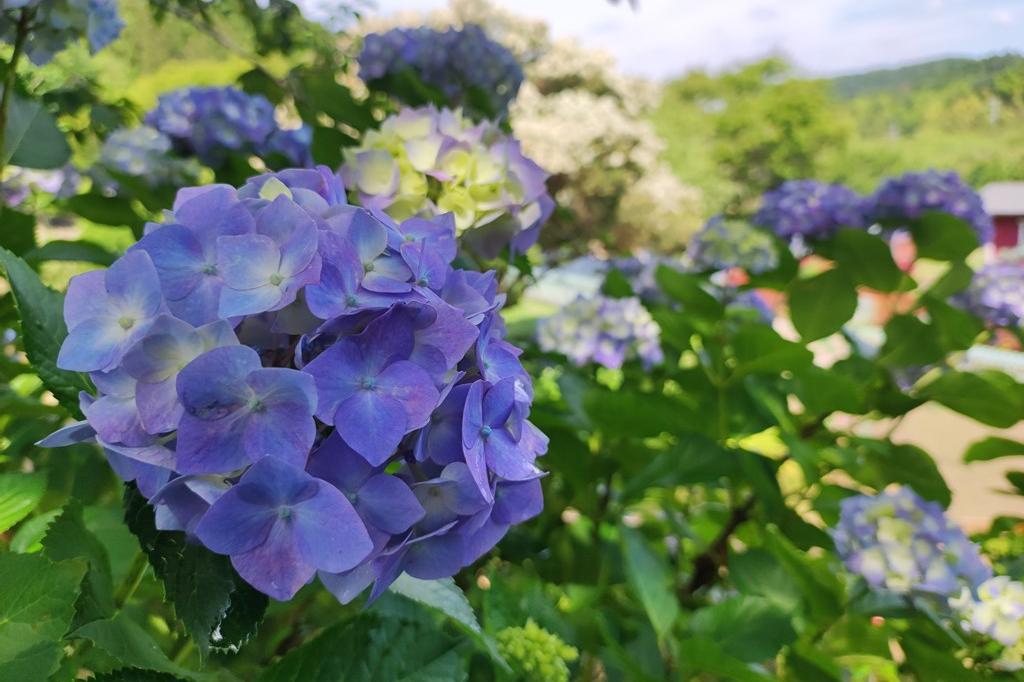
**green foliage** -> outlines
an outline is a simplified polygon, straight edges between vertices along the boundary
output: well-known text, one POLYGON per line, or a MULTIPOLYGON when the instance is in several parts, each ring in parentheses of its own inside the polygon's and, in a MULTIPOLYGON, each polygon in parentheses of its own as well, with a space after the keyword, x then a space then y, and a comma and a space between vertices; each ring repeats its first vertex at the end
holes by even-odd
POLYGON ((497 635, 499 651, 513 663, 514 670, 518 673, 521 679, 542 682, 568 682, 570 672, 567 664, 575 661, 578 657, 577 650, 561 641, 557 636, 546 631, 530 619, 524 627, 511 627, 501 630, 497 635))

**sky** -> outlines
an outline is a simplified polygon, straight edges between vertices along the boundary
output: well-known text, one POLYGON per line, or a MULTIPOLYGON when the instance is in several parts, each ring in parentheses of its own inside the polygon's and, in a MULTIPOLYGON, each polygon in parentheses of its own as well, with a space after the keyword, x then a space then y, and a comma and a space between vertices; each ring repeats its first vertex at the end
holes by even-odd
MULTIPOLYGON (((546 20, 556 36, 575 36, 586 45, 611 51, 625 73, 657 79, 669 78, 693 68, 717 70, 739 62, 752 60, 773 52, 784 54, 808 75, 833 75, 948 56, 978 56, 1011 51, 1024 52, 1024 0, 640 0, 635 10, 625 1, 615 5, 605 0, 495 0, 520 14, 546 20)), ((446 5, 446 0, 362 0, 370 5, 369 13, 432 9, 446 5)), ((304 0, 306 5, 326 0, 304 0)))

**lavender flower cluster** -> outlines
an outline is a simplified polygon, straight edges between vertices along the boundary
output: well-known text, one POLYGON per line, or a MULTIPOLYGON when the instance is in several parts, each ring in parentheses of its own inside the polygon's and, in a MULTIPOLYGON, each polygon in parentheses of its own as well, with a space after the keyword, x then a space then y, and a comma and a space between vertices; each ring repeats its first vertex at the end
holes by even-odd
POLYGON ((664 359, 660 344, 660 328, 637 297, 611 298, 599 295, 587 298, 581 297, 564 307, 556 314, 538 322, 537 337, 541 350, 562 353, 578 366, 593 362, 608 368, 617 369, 627 360, 637 358, 647 367, 660 364, 664 359))
POLYGON ((523 154, 517 141, 507 135, 493 122, 474 124, 460 112, 447 109, 439 110, 431 106, 405 110, 385 120, 379 130, 367 131, 360 146, 346 151, 346 161, 341 172, 355 202, 364 207, 386 211, 392 218, 400 220, 413 216, 427 217, 449 212, 454 214, 456 229, 463 245, 484 258, 493 258, 508 246, 515 253, 524 251, 536 242, 541 228, 554 210, 554 202, 546 190, 547 173, 523 154))
POLYGON ((468 25, 460 29, 452 28, 442 31, 426 27, 393 29, 384 33, 372 33, 366 36, 358 58, 360 78, 379 88, 383 79, 409 69, 424 83, 440 91, 450 106, 473 110, 483 97, 488 103, 484 111, 473 111, 487 118, 504 118, 524 79, 523 71, 512 52, 489 38, 480 26, 468 25))
POLYGON ((171 152, 173 144, 168 136, 148 126, 141 126, 136 128, 117 130, 104 140, 95 174, 105 186, 116 186, 116 180, 110 177, 110 173, 138 177, 150 186, 167 185, 181 185, 196 179, 200 168, 195 160, 174 157, 171 152))
POLYGON ((918 218, 927 211, 937 211, 946 213, 966 221, 976 233, 981 244, 989 243, 993 238, 994 227, 991 217, 986 213, 980 196, 953 171, 930 170, 918 173, 907 173, 883 182, 866 203, 866 210, 873 221, 889 223, 918 218))
POLYGON ((988 264, 976 271, 970 285, 957 299, 962 306, 995 327, 1016 328, 1024 325, 1024 263, 1007 261, 988 264))
POLYGON ((717 216, 708 221, 706 225, 692 237, 687 249, 687 253, 691 267, 699 271, 716 271, 739 268, 753 274, 758 274, 770 271, 777 267, 779 259, 772 239, 769 234, 754 228, 745 222, 730 220, 717 216))
POLYGON ((205 163, 214 166, 223 164, 229 152, 252 154, 263 157, 280 154, 292 165, 307 166, 312 165, 311 152, 312 132, 307 126, 291 129, 281 129, 274 118, 274 108, 270 101, 259 95, 251 95, 232 87, 199 87, 179 89, 160 96, 157 106, 145 115, 145 124, 170 137, 176 151, 184 155, 195 156, 205 163))
POLYGON ((117 0, 0 0, 0 42, 11 44, 15 42, 22 13, 28 11, 30 17, 25 53, 33 63, 40 66, 48 63, 72 41, 84 36, 87 40, 91 54, 96 53, 117 39, 124 26, 124 21, 119 17, 117 0))
POLYGON ((959 594, 962 588, 973 588, 991 577, 991 568, 981 560, 979 548, 967 538, 961 529, 948 519, 939 504, 924 500, 908 487, 901 487, 873 496, 862 495, 843 499, 840 520, 833 533, 837 551, 849 570, 864 577, 870 586, 904 594, 915 592, 947 598, 959 594))
POLYGON ((52 446, 94 437, 121 478, 134 481, 155 507, 158 527, 184 531, 214 552, 227 555, 243 579, 275 599, 287 600, 315 576, 345 603, 372 583, 374 599, 403 572, 425 580, 450 576, 488 551, 511 527, 540 512, 542 497, 536 458, 547 450, 547 438, 528 420, 533 392, 531 380, 505 336, 495 275, 452 269, 457 240, 451 215, 400 222, 346 204, 341 178, 323 169, 291 169, 250 179, 240 190, 221 184, 181 189, 164 223, 148 225, 143 239, 109 268, 72 278, 64 310, 69 333, 57 358, 60 368, 89 373, 99 393, 80 397, 87 422, 65 428, 42 443, 52 446))
POLYGON ((843 227, 864 228, 868 223, 864 209, 863 199, 852 190, 842 185, 825 183, 813 180, 791 180, 763 195, 761 207, 753 218, 754 224, 771 230, 780 237, 791 240, 795 238, 810 240, 827 238, 843 227))

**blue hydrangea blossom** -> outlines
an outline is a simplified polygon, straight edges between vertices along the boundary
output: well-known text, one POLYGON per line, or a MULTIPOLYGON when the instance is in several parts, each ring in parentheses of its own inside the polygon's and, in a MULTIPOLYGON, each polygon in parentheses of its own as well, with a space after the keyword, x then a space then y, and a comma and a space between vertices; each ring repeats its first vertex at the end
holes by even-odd
POLYGON ((467 25, 461 28, 451 28, 441 31, 427 27, 393 29, 383 33, 367 34, 358 58, 360 78, 375 87, 383 86, 382 80, 409 70, 424 83, 441 91, 450 106, 472 109, 484 96, 488 102, 486 110, 477 112, 488 118, 501 118, 506 115, 509 104, 516 95, 524 78, 522 69, 511 51, 487 37, 483 29, 475 25, 467 25))
POLYGON ((311 130, 304 126, 297 129, 281 129, 275 121, 273 104, 262 95, 251 95, 232 87, 196 87, 176 90, 160 96, 156 107, 145 115, 145 124, 170 137, 178 153, 189 156, 195 156, 208 165, 219 166, 230 152, 253 154, 263 157, 281 153, 291 165, 311 165, 311 130))
POLYGON ((815 180, 790 180, 763 195, 760 208, 752 219, 755 225, 767 228, 783 239, 813 240, 827 238, 843 227, 863 228, 868 225, 863 198, 845 186, 820 182, 815 180))
POLYGON ((195 179, 199 173, 198 163, 193 159, 177 158, 173 156, 171 138, 147 125, 134 128, 121 129, 114 132, 105 140, 101 149, 97 168, 92 174, 106 187, 116 190, 117 182, 110 173, 137 177, 150 186, 165 185, 179 185, 195 179))
POLYGON ((849 570, 864 577, 870 586, 902 594, 917 593, 947 597, 958 595, 963 587, 973 588, 991 576, 991 568, 982 561, 979 548, 968 539, 961 529, 948 519, 939 504, 924 500, 908 487, 899 487, 873 496, 861 495, 843 499, 840 520, 833 533, 837 551, 849 570))
POLYGON ((564 307, 556 314, 538 322, 537 337, 542 350, 561 353, 580 366, 592 362, 614 369, 621 367, 626 360, 638 358, 648 367, 662 363, 663 355, 660 345, 660 328, 638 298, 612 298, 599 295, 587 298, 581 297, 564 307))
POLYGON ((372 584, 374 598, 403 572, 426 580, 451 575, 489 550, 512 526, 539 512, 542 502, 537 458, 547 450, 547 438, 528 420, 534 390, 513 346, 506 341, 499 311, 504 301, 493 274, 454 270, 455 228, 451 215, 401 222, 346 204, 340 177, 323 168, 288 170, 251 179, 240 189, 221 184, 181 190, 163 223, 148 224, 144 238, 109 268, 72 278, 64 312, 70 332, 58 360, 61 367, 90 373, 98 393, 81 395, 86 422, 59 431, 43 443, 52 447, 92 438, 100 443, 117 475, 134 482, 155 508, 158 527, 185 531, 212 550, 229 556, 242 578, 275 599, 286 600, 316 575, 343 602, 372 584))
POLYGON ((867 201, 867 213, 872 221, 898 225, 899 221, 914 219, 929 211, 937 211, 952 215, 967 222, 976 233, 981 244, 989 243, 994 237, 994 226, 991 218, 985 211, 981 197, 954 172, 930 170, 918 173, 909 173, 889 179, 882 183, 867 201))
POLYGON ((962 306, 995 327, 1016 328, 1024 325, 1024 263, 1007 261, 988 264, 975 272, 973 279, 968 287, 957 299, 962 306))

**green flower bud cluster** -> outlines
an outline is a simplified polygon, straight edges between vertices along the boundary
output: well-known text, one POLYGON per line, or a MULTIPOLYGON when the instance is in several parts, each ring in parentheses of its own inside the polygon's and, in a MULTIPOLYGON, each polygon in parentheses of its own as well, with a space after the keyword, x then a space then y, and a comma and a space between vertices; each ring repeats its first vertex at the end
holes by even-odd
POLYGON ((569 664, 579 658, 577 649, 563 642, 560 638, 537 625, 533 620, 529 618, 524 627, 511 627, 501 630, 496 637, 499 652, 511 665, 521 679, 531 682, 569 682, 569 664))

